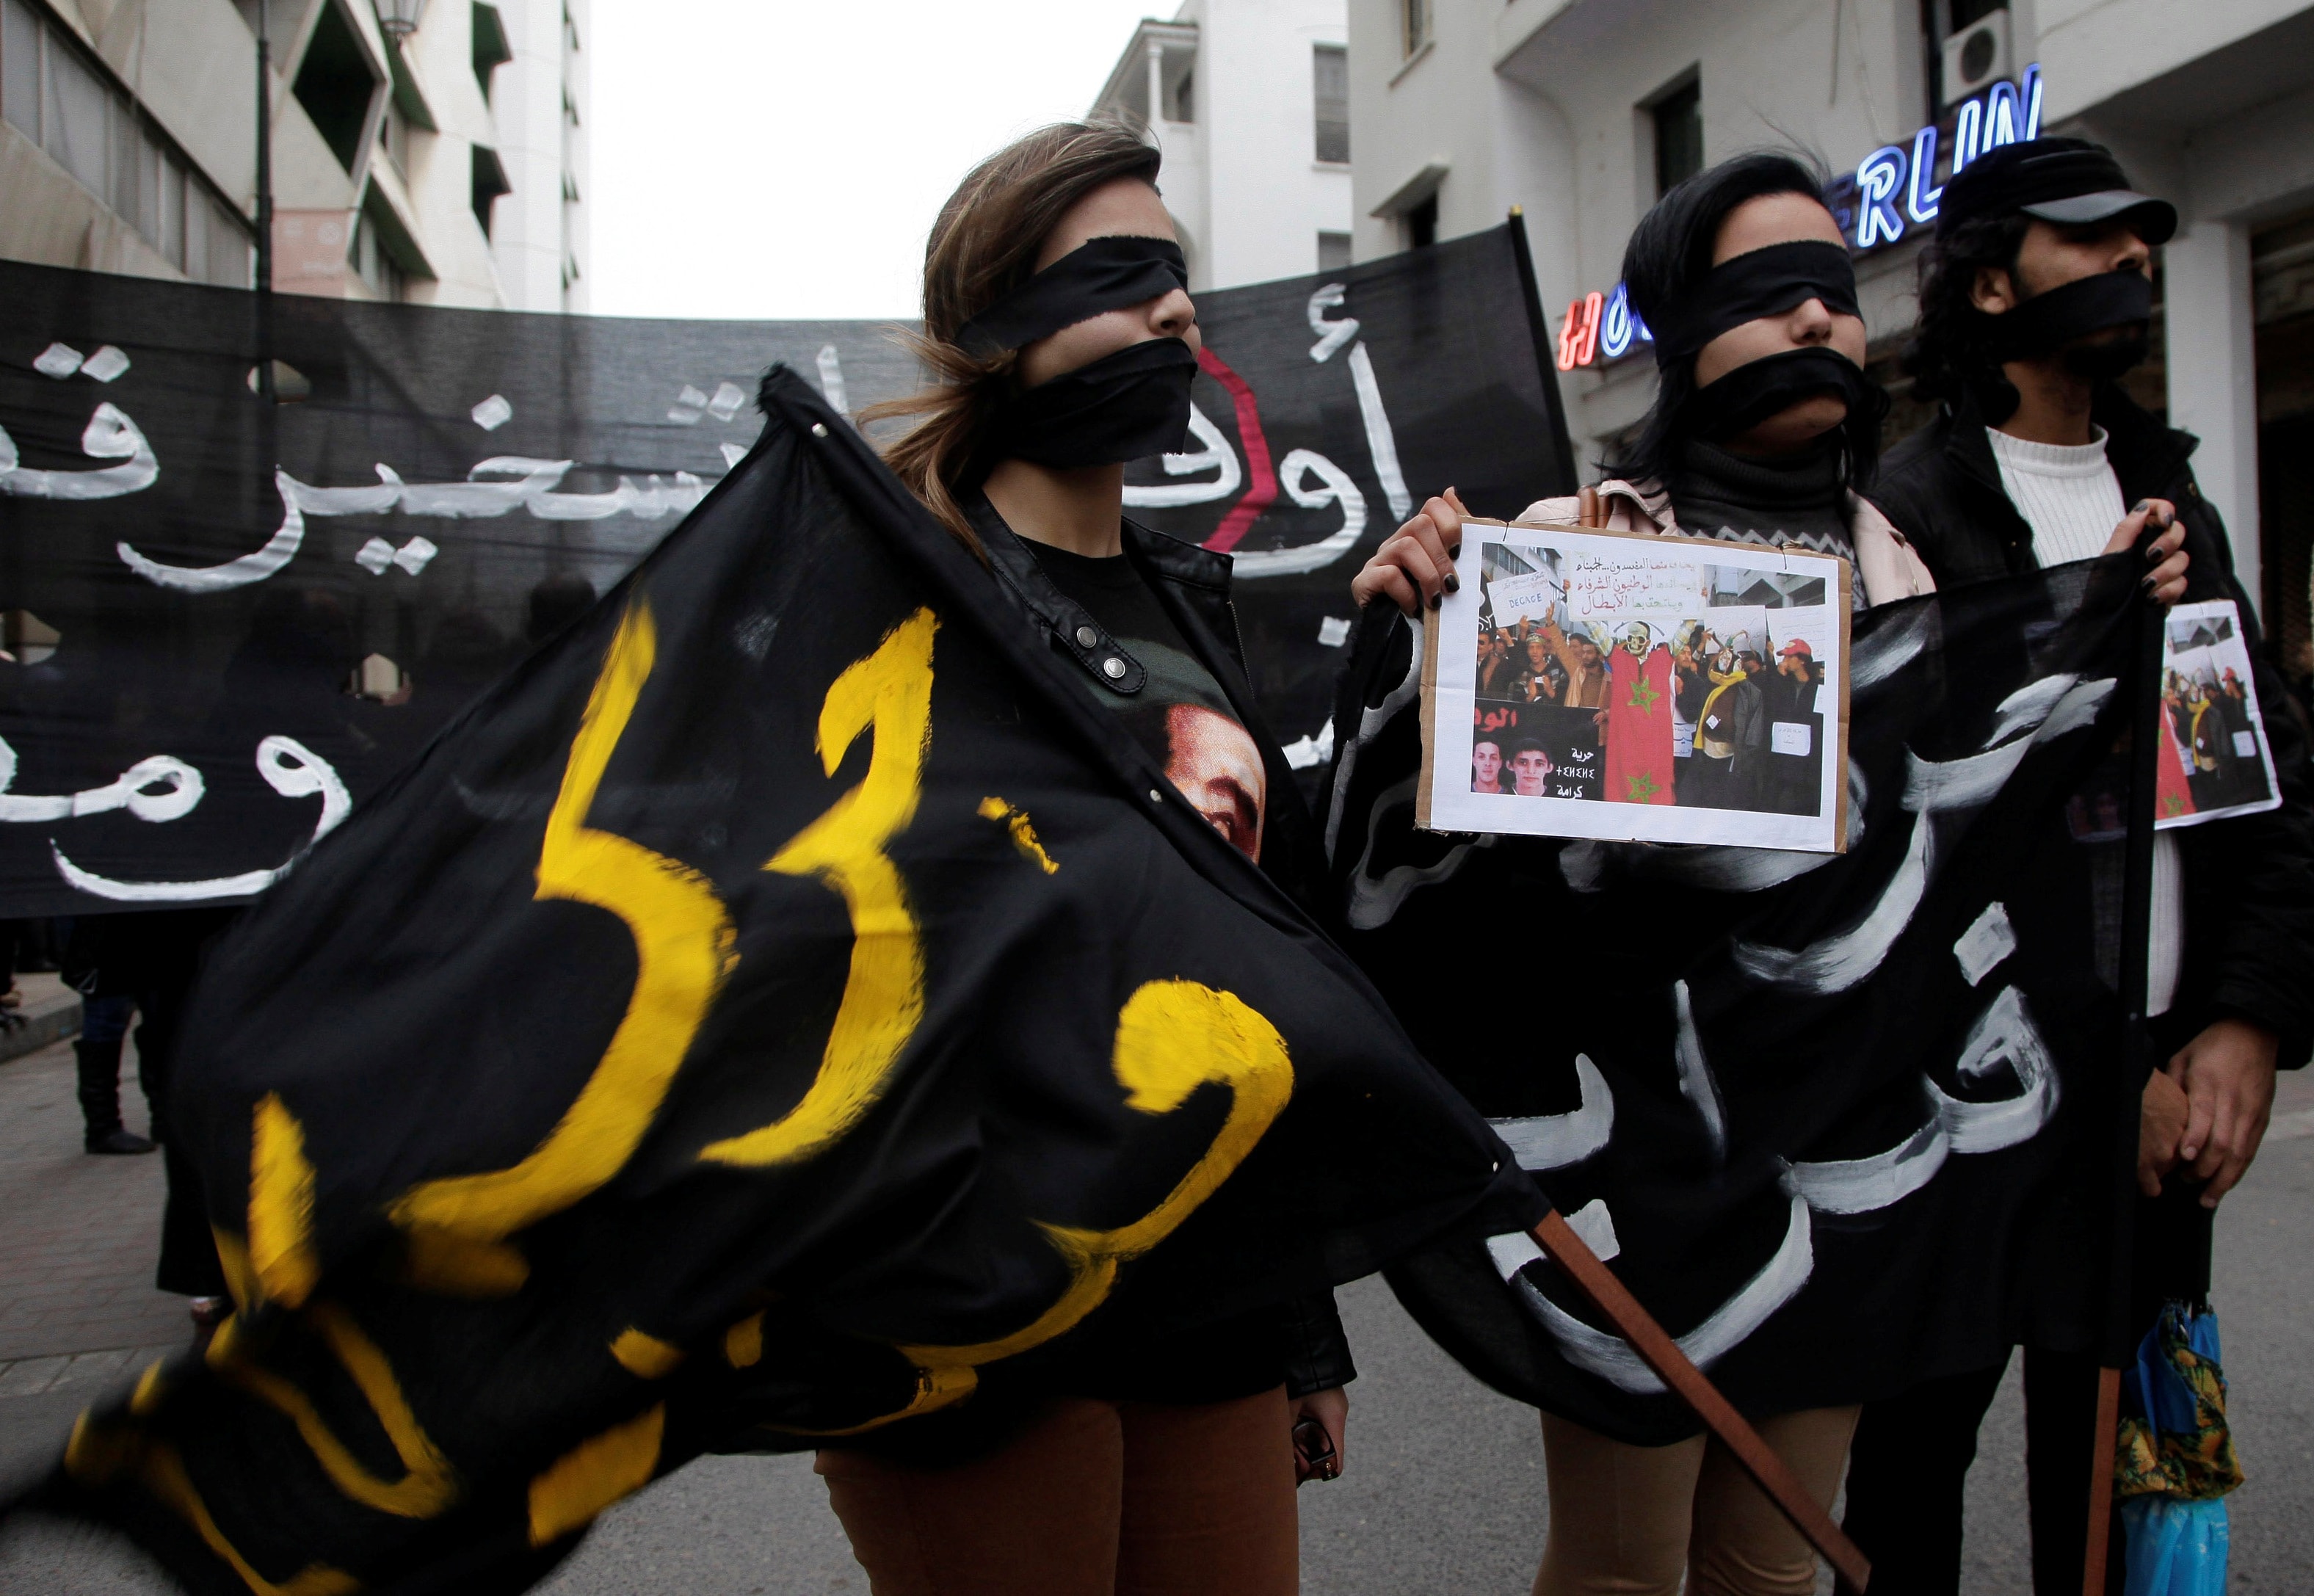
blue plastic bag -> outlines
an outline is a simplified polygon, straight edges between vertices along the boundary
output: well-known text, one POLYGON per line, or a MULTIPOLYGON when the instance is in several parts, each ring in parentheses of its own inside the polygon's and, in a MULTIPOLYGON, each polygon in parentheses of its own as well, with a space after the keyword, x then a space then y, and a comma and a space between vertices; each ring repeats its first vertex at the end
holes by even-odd
POLYGON ((2126 1596, 2226 1596, 2230 1523, 2225 1500, 2182 1501, 2171 1497, 2149 1495, 2132 1498, 2120 1504, 2126 1537, 2126 1596))

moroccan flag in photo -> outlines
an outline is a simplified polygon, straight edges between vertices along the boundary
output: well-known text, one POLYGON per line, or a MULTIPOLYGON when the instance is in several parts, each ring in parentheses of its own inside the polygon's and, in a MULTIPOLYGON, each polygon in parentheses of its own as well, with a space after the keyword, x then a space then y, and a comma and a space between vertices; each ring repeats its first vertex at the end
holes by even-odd
POLYGON ((2187 777, 2188 757, 2177 736, 2173 706, 2165 701, 2159 715, 2164 746, 2157 761, 2157 818, 2171 819, 2194 814, 2196 808, 2187 777))
POLYGON ((1673 668, 1668 647, 1658 643, 1639 657, 1620 641, 1611 652, 1604 763, 1604 796, 1612 802, 1668 805, 1674 804, 1673 668))
POLYGON ((764 381, 762 438, 682 525, 594 609, 482 696, 258 903, 208 968, 186 1026, 172 1124, 199 1178, 236 1304, 205 1358, 174 1358, 79 1421, 46 1499, 125 1527, 196 1592, 500 1592, 528 1585, 570 1551, 602 1509, 705 1451, 810 1450, 826 1438, 996 1424, 1051 1389, 1050 1371, 1365 1274, 1422 1243, 1524 1228, 1548 1209, 1480 1117, 1428 1068, 1368 981, 1281 887, 1206 824, 987 569, 911 500, 840 415, 782 367, 764 381))

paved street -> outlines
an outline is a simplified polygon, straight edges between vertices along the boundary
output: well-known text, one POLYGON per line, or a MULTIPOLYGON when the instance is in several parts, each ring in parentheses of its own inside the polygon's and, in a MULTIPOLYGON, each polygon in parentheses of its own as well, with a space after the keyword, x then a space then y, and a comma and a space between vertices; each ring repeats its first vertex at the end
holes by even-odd
MULTIPOLYGON (((1329 1596, 1525 1592, 1544 1529, 1542 1471, 1532 1415, 1469 1380, 1412 1327, 1378 1281, 1342 1293, 1364 1377, 1355 1388, 1348 1474, 1338 1484, 1303 1491, 1304 1589, 1329 1596)), ((181 1336, 183 1305, 149 1288, 162 1177, 158 1158, 91 1160, 79 1152, 69 1049, 58 1046, 0 1069, 0 1478, 21 1476, 49 1458, 79 1406, 181 1336)), ((2250 1480, 2231 1500, 2236 1594, 2314 1590, 2314 1269, 2307 1237, 2314 1214, 2314 1081, 2287 1077, 2274 1140, 2220 1223, 2217 1300, 2223 1317, 2235 1430, 2250 1480)), ((865 1596, 866 1586, 806 1459, 725 1459, 698 1464, 613 1512, 549 1589, 554 1596, 618 1596, 660 1590, 693 1596, 865 1596)), ((1970 1487, 1966 1590, 2002 1596, 2027 1592, 2020 1410, 2014 1374, 1989 1424, 1970 1487)), ((35 1521, 0 1536, 0 1589, 13 1596, 127 1596, 166 1588, 135 1556, 64 1525, 35 1521)))

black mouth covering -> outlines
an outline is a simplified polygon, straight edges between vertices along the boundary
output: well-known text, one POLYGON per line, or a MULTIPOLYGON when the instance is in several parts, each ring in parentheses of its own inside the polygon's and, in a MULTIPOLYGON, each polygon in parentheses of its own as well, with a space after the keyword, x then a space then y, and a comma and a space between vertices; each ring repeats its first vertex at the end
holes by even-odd
POLYGON ((2174 206, 2132 190, 2120 164, 2106 148, 2083 139, 2053 137, 1998 146, 1979 156, 1948 181, 1939 202, 1936 237, 1948 239, 1958 226, 1976 217, 2021 212, 2061 225, 2085 225, 2127 215, 2138 236, 2149 245, 2159 245, 2174 235, 2178 222, 2174 206))
POLYGON ((1786 350, 1737 366, 1709 384, 1695 389, 1687 401, 1684 418, 1691 435, 1716 441, 1743 431, 1813 393, 1836 393, 1848 403, 1851 419, 1868 414, 1875 428, 1887 406, 1886 398, 1851 359, 1828 346, 1814 345, 1786 350))
POLYGON ((1771 245, 1731 258, 1706 273, 1685 305, 1647 319, 1656 334, 1655 356, 1660 367, 1690 358, 1719 334, 1750 321, 1787 312, 1811 298, 1819 298, 1834 313, 1859 316, 1852 260, 1844 246, 1819 241, 1801 241, 1771 245))
POLYGON ((2124 269, 2076 279, 2027 298, 2006 313, 1992 318, 1996 354, 2002 359, 2029 358, 2050 353, 2080 337, 2115 326, 2150 321, 2151 307, 2151 283, 2142 273, 2124 269))
POLYGON ((1177 242, 1151 236, 1118 235, 1096 238, 1055 261, 966 322, 955 340, 976 357, 1020 348, 1104 312, 1141 304, 1188 284, 1185 256, 1177 242))
POLYGON ((1123 463, 1180 449, 1191 416, 1191 384, 1198 368, 1196 355, 1180 338, 1159 338, 1136 343, 1009 397, 993 437, 990 459, 1017 458, 1055 467, 1068 468, 1123 463))

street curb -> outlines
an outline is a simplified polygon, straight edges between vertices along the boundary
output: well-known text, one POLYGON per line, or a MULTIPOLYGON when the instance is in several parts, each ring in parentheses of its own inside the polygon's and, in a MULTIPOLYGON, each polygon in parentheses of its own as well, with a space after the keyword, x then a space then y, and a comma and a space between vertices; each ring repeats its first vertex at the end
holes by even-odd
POLYGON ((42 1050, 61 1040, 79 1035, 84 1010, 79 994, 66 987, 39 997, 27 992, 23 1003, 15 1012, 22 1023, 0 1030, 0 1063, 42 1050))

